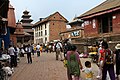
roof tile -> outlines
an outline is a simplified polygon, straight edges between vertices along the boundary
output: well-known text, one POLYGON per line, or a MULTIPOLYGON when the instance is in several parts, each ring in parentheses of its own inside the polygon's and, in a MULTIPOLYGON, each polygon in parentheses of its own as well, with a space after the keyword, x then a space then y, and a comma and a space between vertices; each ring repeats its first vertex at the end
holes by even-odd
POLYGON ((87 16, 93 14, 103 11, 111 9, 118 7, 120 7, 120 0, 107 0, 104 2, 92 9, 79 16, 79 18, 87 16))

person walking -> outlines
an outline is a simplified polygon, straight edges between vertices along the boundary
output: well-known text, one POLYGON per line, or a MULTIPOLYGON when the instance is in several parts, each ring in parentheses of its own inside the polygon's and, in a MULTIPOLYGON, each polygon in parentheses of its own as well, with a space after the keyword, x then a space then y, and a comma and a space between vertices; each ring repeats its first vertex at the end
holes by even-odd
POLYGON ((31 44, 32 51, 32 55, 34 55, 34 44, 31 44))
POLYGON ((34 55, 36 52, 36 45, 34 44, 33 48, 34 46, 34 55))
POLYGON ((11 68, 15 67, 15 50, 13 46, 11 45, 9 45, 8 52, 11 58, 10 61, 10 66, 11 68))
POLYGON ((32 47, 30 45, 29 43, 27 47, 26 48, 27 53, 26 51, 27 55, 27 57, 28 63, 32 63, 32 56, 31 58, 32 47))
POLYGON ((97 58, 96 64, 98 61, 99 57, 101 53, 100 52, 102 49, 102 45, 99 45, 98 47, 97 58))
POLYGON ((40 47, 40 53, 42 53, 43 49, 41 44, 40 47))
POLYGON ((17 57, 19 53, 17 46, 15 46, 14 49, 15 49, 14 56, 15 67, 17 67, 17 57))
POLYGON ((40 47, 39 42, 36 47, 37 55, 38 58, 40 55, 40 47))
POLYGON ((65 41, 63 43, 64 57, 65 58, 68 50, 69 51, 70 51, 71 43, 70 44, 69 39, 65 39, 65 41))
POLYGON ((116 51, 115 49, 115 53, 116 57, 115 55, 116 63, 116 74, 117 76, 115 77, 119 79, 120 71, 120 44, 117 44, 115 47, 116 51))
POLYGON ((24 57, 25 51, 23 47, 21 47, 20 50, 20 57, 24 57))
POLYGON ((115 80, 115 76, 114 67, 115 57, 113 53, 108 47, 108 43, 105 41, 102 42, 102 47, 104 48, 104 52, 103 57, 104 61, 102 65, 102 80, 106 80, 107 72, 108 70, 109 75, 111 80, 115 80))
POLYGON ((67 59, 67 72, 68 80, 73 80, 72 76, 74 76, 74 80, 79 80, 80 78, 80 69, 82 69, 83 68, 80 60, 78 52, 77 51, 76 52, 77 48, 75 45, 71 45, 71 50, 67 52, 66 61, 67 59))
POLYGON ((62 57, 61 48, 62 50, 62 45, 59 41, 58 42, 57 41, 55 46, 56 56, 56 60, 58 60, 60 54, 61 60, 62 61, 63 61, 62 57))
POLYGON ((99 68, 98 69, 98 75, 96 77, 97 79, 101 79, 102 75, 102 70, 104 59, 104 47, 103 49, 102 45, 100 45, 98 51, 98 60, 97 64, 99 68))

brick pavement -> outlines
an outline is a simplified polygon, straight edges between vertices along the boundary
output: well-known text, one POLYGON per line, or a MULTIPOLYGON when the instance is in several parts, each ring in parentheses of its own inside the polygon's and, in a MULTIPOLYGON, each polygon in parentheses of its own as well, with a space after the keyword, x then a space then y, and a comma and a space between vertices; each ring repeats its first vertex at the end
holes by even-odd
MULTIPOLYGON (((43 54, 39 57, 36 57, 36 55, 32 56, 33 60, 33 63, 31 64, 27 64, 27 60, 26 57, 21 57, 21 60, 19 64, 18 63, 18 67, 15 68, 15 72, 12 76, 10 80, 67 80, 66 68, 63 67, 63 63, 60 61, 56 61, 55 58, 55 54, 53 53, 41 53, 43 54)), ((92 64, 94 74, 94 78, 97 74, 96 74, 97 72, 97 68, 96 64, 92 64)), ((90 60, 91 59, 85 58, 82 59, 81 57, 81 60, 83 65, 86 60, 90 60)), ((82 72, 81 71, 81 76, 83 80, 85 80, 84 78, 85 74, 82 72)))

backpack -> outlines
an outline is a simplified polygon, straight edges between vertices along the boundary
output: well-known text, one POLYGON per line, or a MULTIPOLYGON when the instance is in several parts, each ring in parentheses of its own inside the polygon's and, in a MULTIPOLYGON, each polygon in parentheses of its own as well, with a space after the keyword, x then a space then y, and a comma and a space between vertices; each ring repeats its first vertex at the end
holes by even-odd
POLYGON ((66 53, 68 53, 66 52, 71 50, 71 44, 67 42, 68 43, 65 43, 63 47, 64 47, 64 52, 66 53))
POLYGON ((61 47, 62 43, 57 43, 59 45, 60 49, 61 52, 63 52, 62 46, 61 47), (61 44, 61 45, 60 44, 61 44))
POLYGON ((76 54, 70 54, 69 61, 68 59, 67 64, 69 72, 70 75, 74 75, 79 76, 80 74, 80 69, 79 64, 76 58, 76 54))
POLYGON ((105 52, 105 63, 108 64, 113 64, 113 54, 111 50, 110 49, 106 49, 105 52))
POLYGON ((58 42, 55 44, 55 52, 57 48, 56 46, 58 45, 60 47, 60 51, 63 52, 62 45, 61 47, 62 43, 58 42), (61 44, 61 45, 60 46, 60 44, 61 44))

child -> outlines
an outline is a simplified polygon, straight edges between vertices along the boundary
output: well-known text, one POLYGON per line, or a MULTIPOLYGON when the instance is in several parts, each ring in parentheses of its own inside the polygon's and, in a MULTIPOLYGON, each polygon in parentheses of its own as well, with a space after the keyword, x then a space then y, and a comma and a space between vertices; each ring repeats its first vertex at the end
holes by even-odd
POLYGON ((82 71, 85 72, 86 76, 86 80, 93 80, 93 74, 91 66, 91 62, 90 61, 86 61, 85 64, 86 69, 85 67, 82 71))

